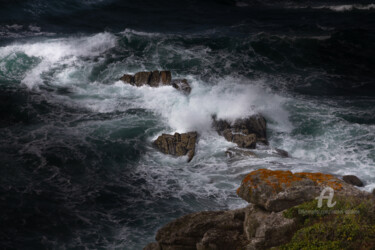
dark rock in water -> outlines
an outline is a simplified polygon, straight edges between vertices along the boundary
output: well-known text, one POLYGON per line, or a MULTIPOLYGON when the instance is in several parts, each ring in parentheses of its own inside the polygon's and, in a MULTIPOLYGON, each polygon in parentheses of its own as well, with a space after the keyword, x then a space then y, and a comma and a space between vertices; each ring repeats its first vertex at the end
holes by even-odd
POLYGON ((259 114, 257 114, 244 119, 237 119, 234 123, 232 127, 233 128, 235 132, 240 132, 248 134, 255 133, 258 138, 258 140, 267 141, 266 128, 266 121, 264 117, 259 114), (247 129, 247 133, 245 132, 247 129))
POLYGON ((238 119, 231 123, 225 120, 217 120, 215 116, 213 116, 213 127, 217 130, 219 134, 225 136, 226 140, 237 143, 238 147, 251 148, 255 148, 256 145, 255 142, 260 142, 268 144, 266 134, 266 121, 262 115, 258 114, 242 119, 238 119))
POLYGON ((126 83, 133 84, 134 84, 134 80, 133 76, 128 74, 125 74, 119 79, 126 83))
POLYGON ((256 158, 257 156, 254 152, 246 150, 234 148, 229 148, 225 153, 227 157, 231 158, 237 156, 248 156, 256 158))
POLYGON ((191 90, 191 88, 186 79, 177 79, 172 81, 172 86, 177 89, 187 94, 190 94, 191 90))
POLYGON ((197 140, 197 132, 190 132, 188 133, 184 133, 182 134, 176 133, 173 135, 163 134, 157 138, 154 142, 154 145, 162 152, 166 154, 170 154, 176 156, 182 156, 187 154, 188 156, 188 161, 189 163, 194 156, 195 152, 195 147, 197 140))
POLYGON ((231 140, 239 146, 239 147, 244 148, 255 149, 256 147, 256 143, 257 139, 255 134, 234 134, 233 136, 233 140, 231 140))
POLYGON ((363 182, 356 176, 352 175, 345 175, 344 177, 343 175, 343 180, 347 183, 355 186, 362 187, 364 186, 363 182))
POLYGON ((248 174, 243 180, 240 187, 237 191, 238 196, 251 203, 262 207, 268 211, 281 211, 300 204, 306 201, 311 200, 320 195, 321 191, 327 187, 331 187, 334 191, 335 196, 349 196, 364 197, 369 195, 365 193, 337 178, 330 174, 314 173, 293 173, 289 171, 259 169, 248 174))
POLYGON ((169 71, 161 71, 160 74, 161 83, 164 85, 170 85, 171 83, 172 78, 171 76, 171 72, 169 71))
POLYGON ((140 86, 142 86, 149 83, 150 75, 151 77, 151 72, 139 72, 134 75, 134 81, 135 85, 139 87, 140 86))
POLYGON ((165 85, 171 85, 178 90, 184 92, 182 93, 188 94, 191 92, 191 88, 189 84, 186 79, 177 79, 172 81, 171 72, 169 71, 155 71, 151 72, 137 72, 134 76, 127 74, 124 75, 119 79, 126 83, 139 87, 144 85, 148 85, 152 87, 157 87, 165 85))
POLYGON ((276 148, 275 150, 277 154, 281 156, 281 157, 285 157, 285 158, 289 157, 289 153, 287 151, 280 149, 276 148))
POLYGON ((160 83, 160 72, 158 71, 153 71, 152 73, 148 84, 152 87, 158 87, 160 83))

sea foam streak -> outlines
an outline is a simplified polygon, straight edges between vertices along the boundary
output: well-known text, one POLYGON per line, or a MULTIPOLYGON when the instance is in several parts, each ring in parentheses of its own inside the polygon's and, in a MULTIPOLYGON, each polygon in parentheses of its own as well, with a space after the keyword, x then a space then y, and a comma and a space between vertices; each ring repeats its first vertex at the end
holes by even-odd
POLYGON ((322 9, 328 9, 332 11, 339 12, 351 11, 356 10, 371 10, 375 9, 375 4, 369 4, 365 5, 361 4, 346 4, 342 5, 328 5, 308 6, 304 6, 306 5, 301 6, 297 6, 291 5, 287 6, 287 8, 294 9, 301 9, 310 8, 319 10, 322 9))
POLYGON ((41 59, 41 62, 35 67, 26 73, 22 81, 26 85, 30 88, 42 83, 41 74, 50 70, 55 67, 74 64, 81 57, 95 57, 116 46, 116 40, 115 36, 109 33, 100 33, 95 35, 86 37, 72 38, 52 39, 41 42, 26 44, 15 44, 0 48, 0 58, 3 58, 14 53, 24 53, 30 57, 35 57, 41 59))
POLYGON ((353 5, 347 4, 349 5, 336 5, 326 6, 326 5, 314 7, 312 8, 317 9, 329 9, 333 11, 340 12, 356 10, 368 10, 375 9, 375 4, 362 5, 360 4, 351 4, 353 5))

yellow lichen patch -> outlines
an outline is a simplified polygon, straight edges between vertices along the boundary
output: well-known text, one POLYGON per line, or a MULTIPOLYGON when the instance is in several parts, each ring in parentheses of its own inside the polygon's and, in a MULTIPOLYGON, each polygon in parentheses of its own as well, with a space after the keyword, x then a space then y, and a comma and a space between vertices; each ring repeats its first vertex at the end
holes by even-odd
POLYGON ((317 185, 322 185, 329 186, 336 190, 342 189, 342 186, 338 179, 333 176, 328 174, 316 173, 298 173, 294 174, 290 171, 286 171, 276 170, 276 171, 265 169, 259 169, 248 174, 243 180, 243 184, 247 185, 252 189, 256 189, 260 183, 265 183, 272 188, 273 192, 278 192, 290 186, 294 183, 302 180, 307 178, 313 181, 317 185))

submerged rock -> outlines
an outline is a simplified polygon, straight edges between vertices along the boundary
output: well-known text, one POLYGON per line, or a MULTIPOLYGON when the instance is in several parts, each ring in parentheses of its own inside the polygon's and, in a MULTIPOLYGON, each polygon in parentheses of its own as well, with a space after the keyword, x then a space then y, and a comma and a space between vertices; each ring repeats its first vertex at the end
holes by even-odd
POLYGON ((225 153, 227 157, 231 158, 237 156, 247 156, 254 157, 254 158, 258 157, 254 152, 246 150, 234 148, 229 148, 225 153))
POLYGON ((250 148, 254 149, 256 146, 256 142, 260 142, 268 144, 266 134, 266 121, 264 117, 258 114, 248 117, 249 118, 238 119, 231 123, 225 120, 220 119, 216 119, 216 116, 213 116, 213 126, 219 134, 225 137, 228 141, 236 143, 239 147, 246 148, 250 148))
POLYGON ((181 156, 188 155, 188 162, 190 162, 194 156, 195 152, 195 147, 197 140, 197 132, 190 132, 188 133, 184 133, 182 134, 176 133, 173 135, 163 134, 156 139, 153 144, 162 152, 166 154, 177 156, 181 156))
POLYGON ((335 195, 362 196, 366 194, 359 190, 330 174, 314 173, 293 173, 289 171, 259 169, 248 174, 243 180, 237 192, 240 197, 249 202, 260 206, 269 211, 274 211, 278 212, 283 210, 313 199, 318 196, 325 187, 330 187, 335 191, 335 195))
POLYGON ((345 175, 344 177, 343 175, 343 180, 347 183, 355 186, 362 187, 364 186, 363 182, 356 176, 352 175, 345 175))
POLYGON ((287 151, 280 149, 276 148, 275 150, 278 155, 285 158, 289 157, 289 153, 287 151))

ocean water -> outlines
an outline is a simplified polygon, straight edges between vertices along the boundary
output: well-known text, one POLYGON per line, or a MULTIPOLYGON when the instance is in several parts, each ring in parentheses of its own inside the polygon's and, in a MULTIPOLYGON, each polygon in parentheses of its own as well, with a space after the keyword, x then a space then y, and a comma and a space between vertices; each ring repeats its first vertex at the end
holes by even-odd
POLYGON ((71 249, 140 249, 153 240, 158 228, 175 218, 194 211, 228 209, 246 206, 246 202, 237 197, 235 191, 246 173, 261 168, 330 173, 337 175, 354 174, 365 182, 364 190, 371 191, 375 186, 375 10, 373 2, 357 1, 260 1, 184 1, 171 3, 167 1, 68 0, 62 1, 3 1, 0 7, 0 247, 26 249, 71 249), (270 147, 260 147, 254 151, 259 157, 226 158, 225 151, 234 145, 217 134, 211 127, 211 115, 230 120, 255 114, 260 112, 267 118, 270 147), (186 78, 192 84, 192 92, 188 97, 169 86, 157 88, 129 86, 118 80, 125 73, 170 69, 174 78, 186 78), (161 154, 150 145, 160 133, 198 131, 199 137, 195 158, 186 164, 186 157, 176 158, 161 154), (275 154, 275 147, 287 150, 291 157, 281 158, 275 154))

